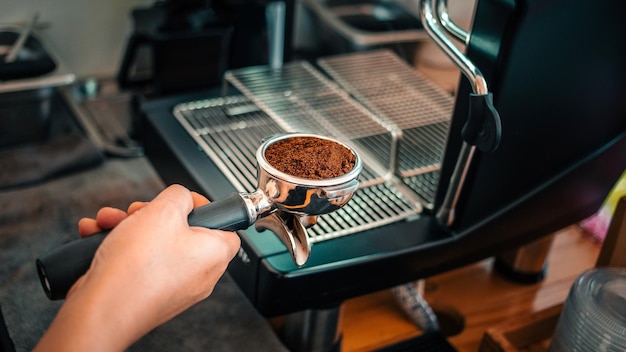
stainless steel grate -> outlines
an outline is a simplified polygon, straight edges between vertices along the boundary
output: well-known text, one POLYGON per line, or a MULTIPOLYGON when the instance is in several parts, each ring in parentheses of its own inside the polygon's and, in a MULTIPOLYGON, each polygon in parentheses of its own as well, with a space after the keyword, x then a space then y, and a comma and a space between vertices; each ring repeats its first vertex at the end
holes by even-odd
POLYGON ((174 108, 175 116, 183 126, 193 137, 207 155, 211 158, 237 190, 239 192, 249 192, 256 189, 256 161, 255 156, 256 150, 265 137, 283 131, 274 121, 243 96, 230 96, 180 104, 174 108))
POLYGON ((347 54, 323 58, 318 61, 319 65, 343 88, 383 119, 391 121, 402 130, 407 130, 422 126, 450 120, 453 103, 453 98, 391 52, 387 50, 381 50, 351 54, 347 54))
MULTIPOLYGON (((184 103, 175 107, 174 114, 177 119, 203 150, 215 163, 239 192, 249 192, 256 189, 256 164, 255 153, 263 138, 275 133, 286 132, 275 121, 244 96, 231 96, 184 103)), ((313 243, 355 233, 377 227, 415 215, 421 211, 420 206, 392 185, 384 182, 369 182, 370 185, 359 189, 348 204, 337 212, 319 217, 317 224, 307 231, 313 243)), ((367 180, 375 180, 379 177, 366 165, 360 177, 367 180)))
POLYGON ((308 233, 316 242, 356 233, 402 220, 421 212, 421 208, 416 205, 406 194, 400 192, 395 185, 386 183, 360 188, 347 205, 335 212, 320 216, 316 225, 308 229, 308 233))
POLYGON ((377 160, 369 160, 370 169, 378 174, 378 182, 382 182, 395 149, 397 130, 396 126, 380 119, 306 62, 292 62, 279 69, 272 69, 268 67, 254 67, 230 71, 225 74, 225 79, 234 86, 276 121, 287 132, 305 132, 316 133, 335 137, 347 142, 352 142, 358 148, 371 148, 378 151, 377 160))
POLYGON ((256 67, 230 71, 226 73, 225 78, 282 125, 285 130, 290 132, 307 130, 321 132, 332 135, 342 135, 352 139, 375 135, 390 133, 377 117, 353 100, 343 91, 317 71, 306 62, 294 62, 285 65, 280 69, 273 69, 266 67, 256 67))
POLYGON ((305 62, 292 62, 279 69, 255 67, 230 71, 225 74, 226 81, 245 94, 184 103, 175 108, 174 115, 236 188, 239 192, 250 192, 256 188, 256 149, 264 137, 278 132, 309 132, 335 137, 351 144, 361 156, 364 162, 360 188, 348 204, 336 212, 319 217, 317 224, 308 230, 312 241, 317 242, 359 232, 409 218, 418 214, 433 201, 438 181, 439 167, 452 108, 452 99, 406 65, 391 52, 380 51, 327 58, 319 62, 341 87, 305 62))
POLYGON ((437 179, 441 159, 442 161, 454 101, 452 97, 405 63, 392 52, 385 50, 342 55, 320 59, 319 64, 335 81, 383 120, 388 120, 403 131, 402 138, 399 143, 399 148, 396 173, 426 202, 426 206, 432 206, 434 191, 433 179, 437 179), (428 177, 415 177, 424 173, 428 173, 428 177), (430 181, 422 183, 426 178, 430 181), (375 74, 370 73, 374 70, 375 74))

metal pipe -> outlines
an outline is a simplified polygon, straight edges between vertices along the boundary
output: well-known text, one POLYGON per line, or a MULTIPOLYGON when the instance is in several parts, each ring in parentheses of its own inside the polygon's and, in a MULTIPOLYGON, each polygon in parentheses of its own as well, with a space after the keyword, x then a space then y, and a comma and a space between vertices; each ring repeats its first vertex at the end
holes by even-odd
POLYGON ((446 31, 452 35, 455 38, 467 45, 469 42, 470 37, 469 32, 462 28, 452 21, 449 15, 447 8, 447 0, 441 0, 437 2, 436 12, 438 20, 446 31))
POLYGON ((269 66, 273 69, 278 69, 282 68, 284 60, 284 50, 286 5, 284 1, 276 1, 268 4, 266 10, 267 25, 269 44, 269 66))
POLYGON ((451 226, 455 219, 455 212, 458 201, 463 185, 464 185, 471 161, 475 153, 476 147, 471 145, 466 142, 463 142, 460 153, 448 186, 447 191, 441 206, 437 211, 436 216, 441 223, 447 226, 451 226))
POLYGON ((427 33, 435 43, 456 65, 469 80, 473 91, 476 94, 484 95, 488 93, 488 89, 486 81, 482 73, 445 35, 445 30, 441 25, 433 12, 432 2, 435 1, 438 3, 443 0, 421 0, 420 7, 420 13, 422 22, 427 33))
MULTIPOLYGON (((475 94, 486 95, 489 93, 486 81, 480 70, 448 39, 443 28, 438 19, 434 14, 432 8, 433 1, 439 10, 439 15, 447 18, 446 0, 421 0, 420 7, 420 13, 422 22, 427 33, 435 43, 456 65, 468 79, 475 94)), ((461 149, 455 165, 455 168, 449 182, 443 202, 436 214, 436 216, 440 223, 448 227, 452 225, 455 219, 455 212, 457 203, 477 146, 471 145, 464 140, 461 149)), ((470 36, 466 33, 463 40, 468 40, 470 36)))

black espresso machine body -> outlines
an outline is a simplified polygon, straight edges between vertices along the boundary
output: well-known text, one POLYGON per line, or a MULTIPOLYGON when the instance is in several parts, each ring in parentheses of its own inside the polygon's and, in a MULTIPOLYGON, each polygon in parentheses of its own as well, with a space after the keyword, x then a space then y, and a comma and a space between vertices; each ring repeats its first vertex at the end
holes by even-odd
MULTIPOLYGON (((621 19, 626 3, 602 1, 526 1, 480 0, 477 5, 466 54, 484 73, 501 119, 502 135, 498 148, 491 152, 477 152, 470 165, 457 203, 454 223, 444 225, 435 214, 442 203, 462 145, 461 132, 466 121, 471 87, 463 77, 460 83, 446 145, 434 207, 412 218, 315 244, 308 262, 303 268, 296 267, 284 246, 273 236, 250 229, 241 232, 242 248, 229 267, 229 272, 259 312, 269 317, 312 308, 334 306, 346 299, 433 275, 492 256, 531 242, 590 216, 597 211, 626 166, 626 42, 621 39, 621 19)), ((204 91, 144 102, 146 130, 145 146, 148 157, 166 183, 182 183, 215 199, 226 197, 236 190, 219 169, 172 116, 172 107, 179 103, 204 98, 219 91, 204 91)))

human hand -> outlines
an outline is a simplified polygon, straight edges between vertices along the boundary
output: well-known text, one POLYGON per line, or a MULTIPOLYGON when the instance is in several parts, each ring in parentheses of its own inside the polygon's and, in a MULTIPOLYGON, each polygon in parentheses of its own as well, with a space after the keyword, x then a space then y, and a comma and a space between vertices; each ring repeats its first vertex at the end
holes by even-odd
POLYGON ((62 308, 38 347, 44 350, 93 350, 94 345, 107 350, 123 350, 146 333, 177 315, 209 295, 240 246, 240 240, 235 233, 188 226, 187 217, 194 206, 209 203, 206 199, 180 186, 170 186, 149 203, 132 203, 127 212, 112 208, 103 208, 94 219, 82 219, 79 223, 79 233, 83 236, 113 228, 97 250, 89 270, 72 287, 62 308))
MULTIPOLYGON (((148 202, 137 201, 130 204, 126 212, 118 208, 104 207, 99 210, 95 218, 81 218, 78 223, 78 230, 80 237, 87 237, 103 231, 112 229, 128 216, 143 208, 148 202)), ((193 209, 209 204, 209 200, 205 197, 196 192, 190 191, 193 201, 193 209)))

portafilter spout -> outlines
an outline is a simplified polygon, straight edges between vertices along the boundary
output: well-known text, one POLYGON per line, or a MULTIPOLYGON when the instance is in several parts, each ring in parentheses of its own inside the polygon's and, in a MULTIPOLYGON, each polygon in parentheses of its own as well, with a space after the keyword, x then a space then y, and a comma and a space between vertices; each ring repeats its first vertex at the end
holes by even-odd
MULTIPOLYGON (((317 216, 336 211, 348 202, 358 188, 358 177, 362 169, 362 161, 353 148, 332 138, 312 134, 298 133, 286 133, 271 136, 262 143, 256 152, 258 188, 252 193, 235 193, 224 199, 217 200, 193 210, 188 217, 189 225, 230 231, 243 230, 254 224, 258 230, 268 229, 274 232, 287 247, 296 265, 301 266, 306 263, 310 252, 310 245, 305 228, 312 225, 317 221, 317 216), (273 144, 291 138, 318 139, 335 143, 346 148, 354 158, 354 164, 350 170, 343 174, 335 177, 316 179, 295 176, 280 170, 270 163, 266 156, 267 148, 273 144)), ((37 258, 36 265, 41 283, 48 298, 52 300, 63 299, 71 287, 88 269, 97 249, 106 236, 105 232, 72 241, 37 258)), ((287 160, 290 155, 283 155, 287 160)))

